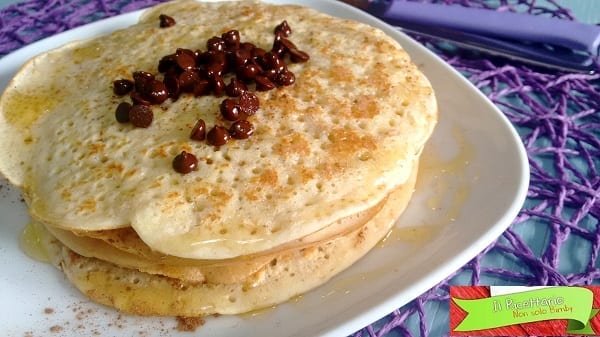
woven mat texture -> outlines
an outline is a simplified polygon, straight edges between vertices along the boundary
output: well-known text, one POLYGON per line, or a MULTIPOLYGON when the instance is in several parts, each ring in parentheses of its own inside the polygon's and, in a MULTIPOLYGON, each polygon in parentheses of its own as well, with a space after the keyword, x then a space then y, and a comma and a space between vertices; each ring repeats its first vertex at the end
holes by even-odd
MULTIPOLYGON (((448 288, 450 284, 465 285, 582 285, 595 284, 600 275, 598 255, 600 246, 600 178, 598 171, 600 164, 600 74, 581 74, 560 72, 530 67, 514 61, 477 54, 429 39, 421 39, 422 43, 435 52, 462 73, 497 105, 516 127, 528 152, 531 172, 531 182, 525 205, 508 230, 494 243, 450 277, 411 302, 378 321, 356 332, 353 336, 423 336, 448 334, 448 288)), ((126 0, 57 0, 51 1, 31 0, 7 7, 0 11, 0 57, 32 42, 96 20, 150 6, 162 2, 157 0, 130 1, 126 0)), ((444 0, 443 3, 508 11, 528 12, 532 15, 554 16, 567 20, 573 20, 571 13, 550 0, 444 0)))

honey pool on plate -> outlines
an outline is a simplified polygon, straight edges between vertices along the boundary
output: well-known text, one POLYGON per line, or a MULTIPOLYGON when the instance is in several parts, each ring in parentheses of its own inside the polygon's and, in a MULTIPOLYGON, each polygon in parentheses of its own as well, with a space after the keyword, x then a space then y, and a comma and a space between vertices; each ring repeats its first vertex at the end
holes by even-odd
POLYGON ((425 202, 425 207, 431 211, 435 216, 427 218, 424 223, 414 224, 404 224, 400 221, 377 246, 382 247, 400 242, 415 244, 423 244, 429 241, 437 234, 444 225, 454 221, 458 218, 471 190, 471 183, 477 182, 478 176, 470 177, 471 181, 467 181, 467 177, 463 175, 476 155, 475 148, 456 127, 452 132, 452 139, 456 145, 457 153, 446 159, 441 150, 431 145, 426 146, 421 157, 419 172, 415 189, 426 195, 425 202))

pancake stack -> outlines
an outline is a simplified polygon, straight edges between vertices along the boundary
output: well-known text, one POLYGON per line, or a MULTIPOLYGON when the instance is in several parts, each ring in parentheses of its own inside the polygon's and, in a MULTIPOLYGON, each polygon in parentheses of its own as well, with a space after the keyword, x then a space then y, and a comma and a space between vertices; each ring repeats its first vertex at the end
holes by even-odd
MULTIPOLYGON (((134 26, 90 40, 74 42, 29 60, 9 84, 0 101, 0 171, 23 192, 31 216, 52 261, 82 293, 96 301, 132 314, 191 317, 212 314, 237 314, 275 305, 320 285, 362 257, 386 235, 409 202, 417 176, 419 156, 437 121, 437 107, 432 87, 399 44, 379 30, 357 22, 331 17, 304 7, 248 1, 200 2, 183 0, 166 3, 146 11, 134 26), (254 47, 251 61, 266 69, 263 54, 283 46, 284 71, 292 73, 293 79, 267 90, 262 82, 248 80, 245 89, 261 102, 259 108, 242 116, 253 128, 246 136, 220 144, 194 136, 201 118, 207 131, 220 124, 234 129, 234 122, 223 113, 222 106, 229 93, 218 90, 218 83, 200 61, 212 47, 211 38, 224 37, 234 30, 254 47), (135 79, 145 74, 168 85, 169 71, 160 68, 171 62, 184 67, 173 55, 193 54, 196 62, 188 69, 208 78, 212 89, 199 94, 198 84, 191 90, 174 93, 173 85, 166 86, 167 98, 151 104, 136 96, 146 85, 135 79), (125 101, 151 113, 150 123, 139 124, 140 117, 129 111, 130 121, 121 119, 114 110, 125 101), (185 152, 196 160, 187 172, 176 171, 175 158, 185 152), (136 86, 132 94, 116 93, 114 81, 128 80, 136 86)), ((222 75, 225 83, 242 75, 234 73, 222 75)))

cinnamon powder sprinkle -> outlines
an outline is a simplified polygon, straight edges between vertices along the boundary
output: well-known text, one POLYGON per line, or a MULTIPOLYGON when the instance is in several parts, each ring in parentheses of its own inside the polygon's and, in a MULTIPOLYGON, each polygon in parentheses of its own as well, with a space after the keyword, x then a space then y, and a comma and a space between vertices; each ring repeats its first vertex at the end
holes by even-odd
POLYGON ((199 327, 203 325, 204 325, 205 321, 202 317, 176 317, 177 321, 177 328, 176 328, 178 331, 193 332, 199 327))
POLYGON ((55 333, 61 332, 63 329, 63 327, 59 325, 55 325, 51 327, 50 328, 50 332, 55 333))

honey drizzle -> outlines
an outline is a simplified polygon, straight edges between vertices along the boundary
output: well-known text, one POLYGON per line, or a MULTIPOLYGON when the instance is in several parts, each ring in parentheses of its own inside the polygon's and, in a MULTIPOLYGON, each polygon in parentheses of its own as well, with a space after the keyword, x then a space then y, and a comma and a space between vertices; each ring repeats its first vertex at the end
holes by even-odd
MULTIPOLYGON (((415 189, 421 191, 427 191, 427 197, 425 201, 425 207, 436 215, 428 217, 423 224, 410 226, 394 227, 377 246, 382 247, 392 243, 401 242, 415 244, 422 244, 432 239, 443 225, 456 220, 460 214, 462 207, 470 194, 471 188, 464 173, 475 155, 475 146, 468 142, 462 132, 457 128, 452 128, 452 136, 457 146, 458 153, 449 159, 444 158, 440 150, 430 146, 426 148, 421 157, 417 181, 415 189)), ((479 178, 475 176, 470 178, 475 181, 479 178)))
MULTIPOLYGON (((275 313, 274 312, 274 308, 275 309, 278 307, 276 305, 270 306, 253 310, 236 315, 242 318, 251 318, 259 316, 262 316, 275 313)), ((292 300, 287 300, 290 301, 292 300)))
POLYGON ((49 262, 49 254, 42 242, 42 234, 41 230, 43 230, 40 225, 33 222, 29 222, 23 229, 20 235, 19 240, 19 244, 22 251, 27 255, 33 259, 42 262, 49 262))
POLYGON ((99 58, 103 55, 103 51, 99 43, 91 41, 89 42, 77 47, 72 50, 71 61, 77 64, 83 63, 87 61, 94 60, 99 58))
POLYGON ((60 91, 52 86, 42 88, 37 88, 35 93, 26 93, 22 92, 8 96, 3 97, 1 109, 8 123, 22 130, 27 130, 30 125, 37 121, 38 118, 47 112, 55 108, 57 104, 61 101, 61 96, 60 91))

